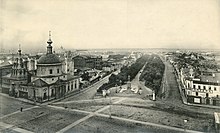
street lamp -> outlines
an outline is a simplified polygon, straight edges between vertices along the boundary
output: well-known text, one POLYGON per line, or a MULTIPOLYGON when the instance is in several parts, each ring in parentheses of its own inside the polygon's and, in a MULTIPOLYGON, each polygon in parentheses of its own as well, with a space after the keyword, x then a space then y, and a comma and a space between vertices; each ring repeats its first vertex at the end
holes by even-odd
POLYGON ((156 99, 155 89, 153 89, 152 93, 153 91, 153 98, 152 98, 154 102, 156 99))
MULTIPOLYGON (((62 89, 63 99, 65 99, 66 88, 65 83, 61 83, 62 85, 62 89)), ((70 88, 69 84, 68 82, 68 85, 70 88)))
POLYGON ((49 84, 47 87, 48 89, 48 102, 50 99, 49 95, 50 91, 49 84))
POLYGON ((118 81, 120 82, 120 86, 119 89, 120 87, 119 91, 119 93, 122 88, 121 85, 122 87, 122 80, 118 81))
POLYGON ((109 111, 110 112, 109 116, 111 119, 111 105, 112 105, 111 92, 109 88, 108 92, 110 100, 110 104, 109 111))
POLYGON ((184 119, 184 132, 186 132, 186 125, 188 121, 186 120, 188 119, 184 119))
POLYGON ((36 92, 34 87, 35 83, 33 83, 33 87, 34 99, 34 104, 36 104, 36 92))

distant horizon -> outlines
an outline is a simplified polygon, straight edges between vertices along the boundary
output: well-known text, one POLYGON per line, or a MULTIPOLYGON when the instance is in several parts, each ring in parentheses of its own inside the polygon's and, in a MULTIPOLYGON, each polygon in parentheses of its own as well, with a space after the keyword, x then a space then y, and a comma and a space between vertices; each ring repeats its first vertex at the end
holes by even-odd
POLYGON ((23 49, 28 51, 34 49, 45 49, 48 38, 48 32, 51 31, 53 44, 52 44, 56 50, 61 46, 70 49, 96 49, 127 48, 165 48, 196 49, 220 49, 220 0, 215 0, 208 1, 206 0, 192 0, 188 1, 182 0, 167 0, 169 1, 159 0, 155 1, 149 0, 141 0, 137 1, 129 0, 107 0, 103 1, 97 0, 85 0, 81 1, 77 0, 41 0, 35 1, 31 0, 12 0, 14 1, 1 0, 0 17, 0 49, 17 49, 19 43, 22 45, 23 49))
MULTIPOLYGON (((116 50, 114 51, 123 50, 121 51, 128 50, 136 50, 140 51, 155 50, 172 50, 187 51, 185 50, 192 51, 220 51, 220 49, 205 49, 197 48, 199 49, 191 48, 89 48, 85 49, 81 48, 83 49, 64 49, 64 51, 74 51, 72 50, 77 51, 77 50, 88 51, 92 51, 90 50, 95 51, 95 50, 100 51, 100 50, 107 51, 112 51, 116 50)), ((46 48, 44 49, 36 49, 38 50, 32 49, 32 51, 28 50, 25 50, 21 48, 22 52, 22 53, 29 54, 32 52, 37 53, 46 53, 46 48), (28 51, 30 52, 27 52, 28 51)), ((0 54, 4 54, 2 53, 9 54, 16 54, 18 50, 19 49, 17 49, 12 52, 10 51, 12 50, 7 50, 4 52, 0 51, 0 54)), ((56 48, 55 53, 57 53, 57 49, 56 48)))

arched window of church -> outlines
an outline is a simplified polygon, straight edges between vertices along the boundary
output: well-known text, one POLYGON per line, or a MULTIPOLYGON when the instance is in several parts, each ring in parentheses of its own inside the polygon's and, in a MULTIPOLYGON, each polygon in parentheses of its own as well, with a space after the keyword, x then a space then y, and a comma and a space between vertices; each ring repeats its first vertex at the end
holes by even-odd
POLYGON ((53 74, 53 70, 51 68, 49 71, 49 74, 53 74))
POLYGON ((77 88, 77 82, 75 82, 75 88, 77 88))
POLYGON ((73 90, 73 82, 71 85, 71 90, 73 90))

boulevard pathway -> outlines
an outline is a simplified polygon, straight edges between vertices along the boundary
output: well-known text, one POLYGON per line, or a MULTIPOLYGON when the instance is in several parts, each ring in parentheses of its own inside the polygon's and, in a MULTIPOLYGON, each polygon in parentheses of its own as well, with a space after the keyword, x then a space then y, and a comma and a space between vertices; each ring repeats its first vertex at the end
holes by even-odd
POLYGON ((135 88, 141 88, 142 90, 142 95, 152 95, 152 90, 145 86, 144 83, 143 84, 140 80, 140 76, 142 73, 147 63, 147 61, 145 64, 141 69, 136 76, 131 82, 131 86, 135 88))
MULTIPOLYGON (((141 88, 142 90, 142 92, 141 97, 145 97, 151 95, 152 95, 152 90, 144 85, 144 80, 143 82, 141 81, 140 80, 140 76, 142 73, 147 63, 147 61, 145 64, 137 74, 133 80, 131 82, 131 87, 132 89, 136 89, 136 90, 141 88)), ((120 87, 118 85, 117 87, 113 87, 109 89, 113 91, 111 92, 115 92, 116 89, 120 87)), ((119 94, 115 94, 113 95, 122 96, 132 96, 130 95, 125 94, 127 95, 125 95, 121 94, 117 93, 119 94)), ((126 90, 127 88, 127 84, 125 84, 121 86, 122 88, 126 90)), ((135 95, 133 96, 137 97, 139 96, 135 95)), ((134 92, 132 95, 135 94, 134 92)))

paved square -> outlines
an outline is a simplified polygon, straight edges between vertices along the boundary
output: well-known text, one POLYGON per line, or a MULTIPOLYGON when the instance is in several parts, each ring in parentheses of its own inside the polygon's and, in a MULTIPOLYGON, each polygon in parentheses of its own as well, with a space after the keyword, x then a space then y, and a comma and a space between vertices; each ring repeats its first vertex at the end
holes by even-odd
POLYGON ((53 133, 60 130, 65 127, 81 118, 85 116, 85 114, 73 112, 70 112, 66 110, 52 109, 54 108, 44 107, 40 107, 36 108, 33 108, 33 109, 17 113, 10 116, 6 117, 2 119, 2 122, 13 125, 15 126, 29 131, 41 133, 45 132, 49 133, 53 133))
MULTIPOLYGON (((66 133, 105 133, 144 133, 155 133, 159 132, 166 133, 176 133, 177 131, 169 130, 151 126, 142 125, 140 124, 123 121, 118 120, 114 119, 107 118, 103 117, 96 116, 92 117, 80 124, 72 128, 65 132, 66 133)), ((181 133, 180 131, 177 132, 179 132, 181 133)))
POLYGON ((5 115, 10 114, 17 111, 20 111, 21 106, 23 109, 32 107, 35 106, 28 103, 22 102, 16 99, 9 98, 5 96, 0 95, 0 106, 1 104, 0 108, 1 112, 0 110, 0 117, 4 116, 5 115))

